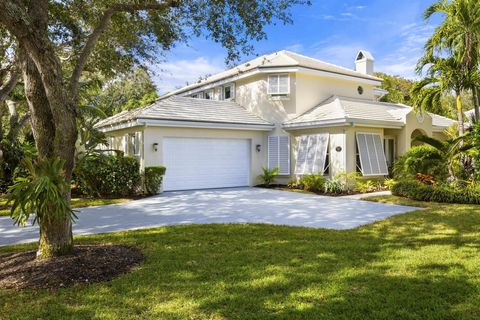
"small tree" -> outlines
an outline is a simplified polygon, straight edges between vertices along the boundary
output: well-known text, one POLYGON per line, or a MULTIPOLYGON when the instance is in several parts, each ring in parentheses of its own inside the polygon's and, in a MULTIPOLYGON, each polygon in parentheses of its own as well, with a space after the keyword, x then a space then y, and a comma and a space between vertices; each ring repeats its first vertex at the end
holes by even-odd
POLYGON ((265 187, 268 187, 275 183, 277 176, 278 178, 279 172, 279 168, 276 167, 272 169, 264 168, 262 168, 263 172, 264 173, 259 176, 259 179, 265 187))

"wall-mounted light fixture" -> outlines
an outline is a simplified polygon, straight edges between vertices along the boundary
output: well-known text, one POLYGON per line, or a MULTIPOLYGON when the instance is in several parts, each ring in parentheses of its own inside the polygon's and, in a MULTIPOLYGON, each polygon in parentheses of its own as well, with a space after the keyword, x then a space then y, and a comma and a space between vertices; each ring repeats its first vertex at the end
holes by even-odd
POLYGON ((158 151, 158 143, 153 143, 153 151, 156 152, 158 151))
POLYGON ((338 152, 341 152, 342 151, 342 147, 341 146, 337 146, 335 150, 338 152))
POLYGON ((259 152, 261 151, 261 146, 262 145, 258 144, 256 146, 256 151, 259 152))

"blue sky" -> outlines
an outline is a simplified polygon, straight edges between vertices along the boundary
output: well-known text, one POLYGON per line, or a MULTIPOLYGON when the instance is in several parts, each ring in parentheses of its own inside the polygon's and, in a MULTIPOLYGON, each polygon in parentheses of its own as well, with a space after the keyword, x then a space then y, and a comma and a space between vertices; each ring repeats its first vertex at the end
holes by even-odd
MULTIPOLYGON (((291 12, 294 23, 290 25, 273 25, 266 28, 269 39, 254 43, 256 54, 264 54, 286 49, 346 67, 353 68, 355 55, 361 48, 372 52, 376 60, 375 70, 411 78, 415 77, 414 68, 427 38, 431 35, 439 18, 426 23, 422 17, 423 12, 434 0, 409 0, 405 1, 391 0, 354 0, 346 1, 324 0, 313 0, 312 6, 294 7, 291 12)), ((225 69, 225 50, 210 41, 202 39, 192 39, 188 45, 181 44, 168 53, 165 61, 152 67, 159 93, 164 93, 177 87, 183 86, 186 82, 192 82, 207 74, 213 74, 225 69)), ((242 57, 244 61, 253 57, 242 57)))

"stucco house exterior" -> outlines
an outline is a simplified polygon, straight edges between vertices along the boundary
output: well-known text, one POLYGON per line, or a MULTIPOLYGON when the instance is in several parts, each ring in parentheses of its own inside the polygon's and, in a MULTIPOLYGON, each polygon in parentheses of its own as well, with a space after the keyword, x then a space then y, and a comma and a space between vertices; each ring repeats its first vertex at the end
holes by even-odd
POLYGON ((263 167, 280 168, 280 181, 285 182, 305 174, 317 173, 332 177, 340 173, 357 171, 368 177, 380 177, 388 175, 389 164, 412 146, 412 138, 421 133, 441 138, 445 129, 453 124, 453 120, 429 113, 417 114, 410 106, 378 102, 386 92, 380 88, 382 80, 374 76, 374 59, 369 52, 360 51, 355 60, 356 70, 341 67, 288 51, 279 51, 253 60, 167 94, 148 106, 118 114, 102 121, 97 126, 109 136, 109 147, 121 150, 139 159, 142 167, 161 165, 168 167, 164 182, 164 191, 247 186, 255 185, 263 167))

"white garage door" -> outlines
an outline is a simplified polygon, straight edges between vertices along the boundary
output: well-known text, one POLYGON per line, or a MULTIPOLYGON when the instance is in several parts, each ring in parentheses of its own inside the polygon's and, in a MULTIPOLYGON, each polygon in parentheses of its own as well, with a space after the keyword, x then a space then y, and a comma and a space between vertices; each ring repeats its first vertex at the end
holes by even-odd
POLYGON ((250 140, 220 139, 173 138, 165 138, 163 141, 163 152, 164 164, 167 169, 164 181, 164 191, 233 187, 249 186, 250 158, 250 140))

